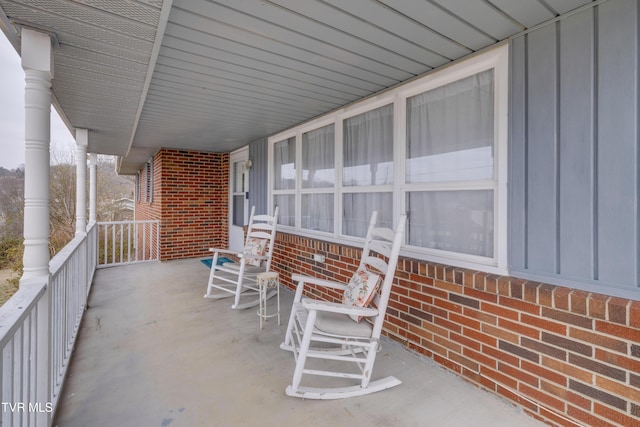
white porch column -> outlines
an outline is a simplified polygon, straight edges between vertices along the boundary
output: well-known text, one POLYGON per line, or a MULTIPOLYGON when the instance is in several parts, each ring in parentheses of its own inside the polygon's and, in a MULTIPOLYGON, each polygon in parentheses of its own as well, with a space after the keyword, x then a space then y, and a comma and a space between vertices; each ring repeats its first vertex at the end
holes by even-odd
POLYGON ((87 158, 88 136, 88 129, 76 129, 76 142, 77 146, 76 157, 76 235, 86 233, 87 229, 87 204, 86 195, 87 185, 86 181, 87 177, 87 158))
POLYGON ((90 153, 89 160, 89 172, 90 176, 89 183, 89 223, 95 223, 97 216, 96 212, 97 194, 97 153, 90 153))
POLYGON ((50 139, 51 81, 53 77, 53 60, 52 41, 50 35, 22 27, 21 49, 22 53, 22 66, 25 72, 25 164, 24 251, 23 260, 24 272, 22 280, 49 274, 49 185, 50 139))

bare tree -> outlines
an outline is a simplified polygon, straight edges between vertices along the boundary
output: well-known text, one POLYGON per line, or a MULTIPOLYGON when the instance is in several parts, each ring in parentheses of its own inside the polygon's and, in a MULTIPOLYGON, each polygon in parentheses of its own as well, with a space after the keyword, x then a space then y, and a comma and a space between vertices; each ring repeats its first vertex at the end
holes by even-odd
POLYGON ((52 165, 50 171, 50 252, 52 256, 68 243, 74 237, 75 233, 76 207, 75 208, 76 192, 75 188, 76 176, 76 168, 74 164, 65 163, 61 164, 52 165))
POLYGON ((97 173, 97 221, 112 221, 129 220, 133 219, 134 178, 130 176, 119 175, 116 173, 114 157, 98 156, 97 173))
POLYGON ((24 168, 23 166, 11 171, 2 168, 0 172, 0 239, 7 238, 20 238, 23 234, 24 202, 24 168))

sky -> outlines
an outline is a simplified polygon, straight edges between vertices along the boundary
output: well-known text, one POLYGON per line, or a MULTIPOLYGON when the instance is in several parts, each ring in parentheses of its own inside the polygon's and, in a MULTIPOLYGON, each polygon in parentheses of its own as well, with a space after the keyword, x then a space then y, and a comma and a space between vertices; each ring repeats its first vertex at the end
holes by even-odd
MULTIPOLYGON (((0 166, 9 169, 14 169, 25 163, 24 122, 24 90, 25 84, 24 75, 19 56, 2 32, 0 32, 0 166)), ((72 136, 52 106, 51 125, 51 149, 58 151, 74 150, 75 142, 72 136)))

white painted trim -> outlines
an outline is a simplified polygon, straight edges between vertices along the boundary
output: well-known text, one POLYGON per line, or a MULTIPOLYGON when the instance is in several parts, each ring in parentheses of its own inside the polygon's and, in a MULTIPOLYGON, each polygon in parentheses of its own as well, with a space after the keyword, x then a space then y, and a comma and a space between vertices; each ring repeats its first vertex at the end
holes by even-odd
MULTIPOLYGON (((157 60, 162 44, 173 2, 173 0, 163 0, 155 36, 154 43, 151 53, 142 92, 139 101, 127 150, 123 158, 126 158, 130 153, 135 137, 142 112, 144 106, 155 68, 157 60)), ((120 166, 120 161, 117 165, 120 166)))
MULTIPOLYGON (((229 247, 231 249, 241 251, 244 244, 244 232, 242 228, 233 224, 233 198, 235 194, 234 189, 234 172, 233 168, 234 162, 241 161, 247 161, 249 158, 249 146, 245 146, 230 153, 229 157, 228 212, 229 212, 228 219, 229 247), (235 240, 232 243, 232 234, 235 240)), ((243 224, 248 224, 250 207, 248 201, 245 196, 244 203, 244 213, 243 224)), ((245 170, 244 187, 244 192, 249 191, 249 172, 245 170)))

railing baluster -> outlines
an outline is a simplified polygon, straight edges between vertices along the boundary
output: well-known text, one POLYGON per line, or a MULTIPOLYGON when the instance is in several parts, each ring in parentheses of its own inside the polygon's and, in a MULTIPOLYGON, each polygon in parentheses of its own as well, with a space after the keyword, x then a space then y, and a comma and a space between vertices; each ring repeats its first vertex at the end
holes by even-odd
MULTIPOLYGON (((104 252, 104 256, 100 258, 96 268, 101 268, 140 262, 153 261, 159 260, 160 221, 156 220, 146 220, 142 221, 97 222, 98 230, 97 235, 104 235, 104 240, 96 239, 93 243, 90 238, 86 243, 95 247, 87 251, 89 259, 92 250, 97 254, 104 252)), ((87 278, 92 277, 94 271, 87 271, 87 278)))
POLYGON ((143 237, 142 242, 143 246, 142 255, 142 259, 143 261, 146 260, 146 254, 147 256, 146 250, 147 244, 146 246, 147 241, 146 236, 146 231, 147 229, 146 224, 143 224, 143 237))
POLYGON ((105 224, 104 227, 104 265, 109 264, 108 261, 108 237, 107 228, 108 230, 108 225, 105 224))

